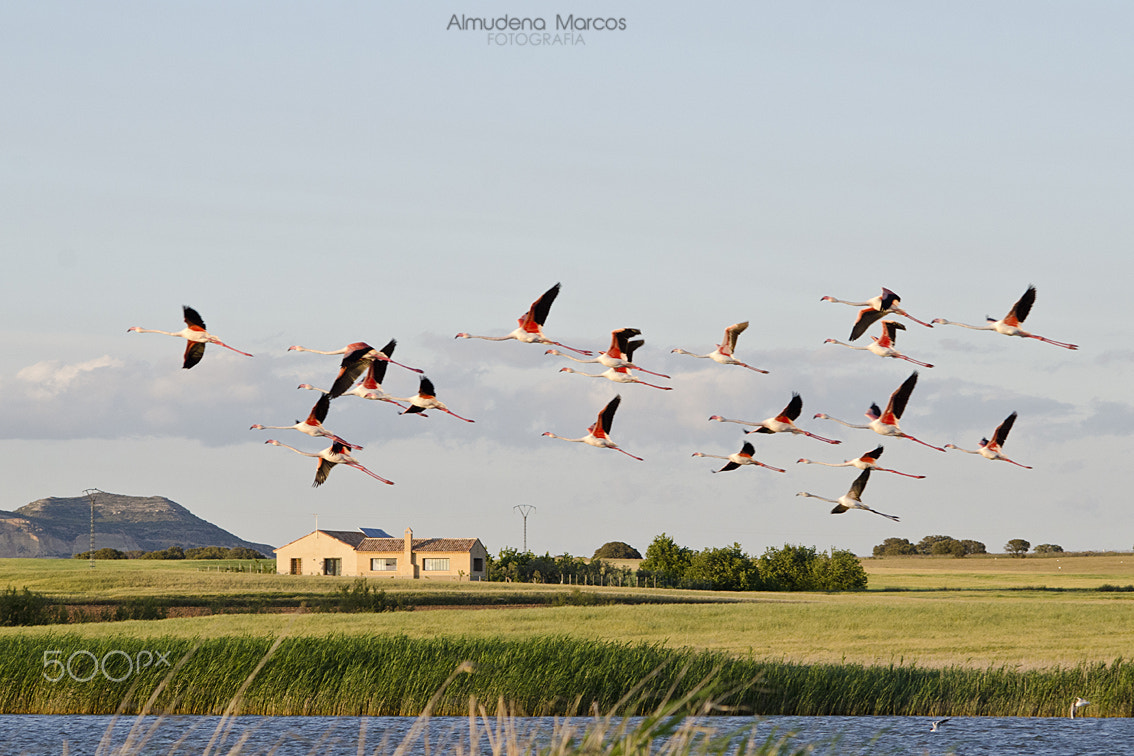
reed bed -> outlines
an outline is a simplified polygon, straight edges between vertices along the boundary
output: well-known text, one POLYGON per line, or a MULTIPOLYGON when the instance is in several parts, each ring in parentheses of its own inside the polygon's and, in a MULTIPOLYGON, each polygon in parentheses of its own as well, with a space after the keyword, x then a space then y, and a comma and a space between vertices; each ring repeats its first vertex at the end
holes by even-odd
POLYGON ((0 637, 0 713, 85 714, 118 713, 308 715, 417 715, 426 711, 451 715, 467 714, 470 700, 484 702, 511 715, 564 715, 603 712, 621 716, 649 713, 662 701, 681 699, 708 679, 713 681, 716 712, 815 715, 996 716, 1065 716, 1070 700, 1081 695, 1092 701, 1092 716, 1134 716, 1134 665, 1123 660, 1052 670, 921 668, 914 666, 809 665, 736 659, 719 653, 547 636, 518 641, 481 638, 414 639, 405 636, 231 637, 209 639, 93 637, 62 633, 0 637), (466 661, 469 673, 452 678, 453 670, 466 661), (136 661, 152 660, 144 669, 136 661))

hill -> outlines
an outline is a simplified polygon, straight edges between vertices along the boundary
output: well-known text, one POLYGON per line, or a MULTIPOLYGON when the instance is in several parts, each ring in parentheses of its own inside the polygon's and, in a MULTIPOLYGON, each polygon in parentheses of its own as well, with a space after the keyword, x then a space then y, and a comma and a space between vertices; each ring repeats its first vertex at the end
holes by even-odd
MULTIPOLYGON (((96 496, 94 511, 95 548, 113 548, 125 551, 139 550, 150 551, 176 546, 187 548, 204 546, 247 547, 271 556, 272 546, 246 541, 196 516, 179 504, 161 496, 141 497, 101 493, 96 496)), ((90 547, 91 503, 86 496, 67 498, 50 497, 32 502, 12 512, 0 511, 0 557, 31 557, 64 558, 87 551, 90 547)))

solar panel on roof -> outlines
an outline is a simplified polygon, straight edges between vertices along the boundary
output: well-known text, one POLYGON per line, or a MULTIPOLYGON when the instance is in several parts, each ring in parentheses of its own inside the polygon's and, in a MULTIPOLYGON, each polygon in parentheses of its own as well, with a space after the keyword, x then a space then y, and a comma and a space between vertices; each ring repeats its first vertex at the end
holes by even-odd
POLYGON ((391 538, 392 536, 379 528, 360 527, 359 529, 366 537, 375 538, 391 538))

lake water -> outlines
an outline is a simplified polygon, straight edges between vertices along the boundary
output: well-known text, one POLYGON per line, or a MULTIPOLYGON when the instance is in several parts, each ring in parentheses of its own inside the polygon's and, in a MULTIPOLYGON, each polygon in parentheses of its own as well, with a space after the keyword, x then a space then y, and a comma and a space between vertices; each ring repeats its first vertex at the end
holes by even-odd
MULTIPOLYGON (((492 742, 479 723, 478 750, 470 749, 469 719, 458 717, 434 717, 419 733, 413 733, 416 717, 236 717, 222 722, 220 717, 178 716, 163 717, 55 716, 0 716, 0 755, 103 756, 129 754, 202 756, 206 754, 241 754, 245 756, 313 756, 327 754, 392 754, 409 738, 405 754, 494 754, 492 742)), ((943 724, 938 732, 930 732, 930 718, 916 717, 719 717, 696 719, 696 724, 718 734, 741 733, 736 742, 743 745, 755 727, 756 743, 787 737, 795 750, 811 743, 816 755, 881 754, 989 756, 1127 756, 1134 753, 1134 720, 1123 718, 1023 718, 957 717, 943 724)), ((556 727, 570 726, 578 735, 595 722, 588 717, 568 718, 515 718, 510 721, 520 742, 548 743, 556 727)))

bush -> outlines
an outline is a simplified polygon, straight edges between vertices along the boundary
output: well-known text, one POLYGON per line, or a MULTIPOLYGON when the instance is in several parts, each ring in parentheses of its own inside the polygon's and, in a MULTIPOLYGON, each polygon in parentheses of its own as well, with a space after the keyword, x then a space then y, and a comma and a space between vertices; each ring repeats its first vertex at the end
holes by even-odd
POLYGON ((1024 558, 1030 547, 1030 543, 1023 539, 1012 539, 1004 547, 1006 552, 1013 556, 1024 558))
POLYGON ((884 556, 898 556, 915 555, 919 553, 917 547, 907 539, 891 537, 886 539, 883 543, 873 547, 873 556, 877 557, 884 556))
POLYGON ((1033 550, 1033 552, 1038 554, 1043 553, 1063 553, 1064 549, 1060 546, 1056 544, 1039 544, 1033 550))
POLYGON ((623 542, 608 542, 595 551, 592 559, 642 559, 641 554, 631 546, 623 542))
POLYGON ((0 593, 0 626, 24 626, 50 624, 59 622, 62 608, 53 606, 45 596, 35 593, 24 587, 22 591, 18 591, 12 586, 0 593))
MULTIPOLYGON (((111 548, 103 548, 95 551, 93 557, 94 559, 109 560, 119 560, 128 558, 126 553, 117 549, 111 548)), ((78 559, 91 559, 91 552, 89 551, 74 555, 73 558, 78 559)))

